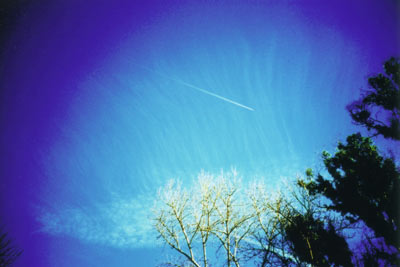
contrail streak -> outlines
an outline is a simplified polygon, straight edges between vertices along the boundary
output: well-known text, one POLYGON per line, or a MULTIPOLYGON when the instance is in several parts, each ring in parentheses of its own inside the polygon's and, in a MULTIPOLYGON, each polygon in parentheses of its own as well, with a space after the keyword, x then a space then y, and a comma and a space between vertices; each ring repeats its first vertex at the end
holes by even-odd
POLYGON ((135 64, 137 66, 148 71, 156 74, 162 77, 180 84, 191 88, 201 92, 215 97, 227 102, 243 108, 252 111, 254 111, 254 109, 250 107, 244 105, 232 100, 219 95, 211 92, 202 88, 198 87, 178 79, 172 78, 164 74, 154 70, 147 68, 148 67, 139 66, 135 64))

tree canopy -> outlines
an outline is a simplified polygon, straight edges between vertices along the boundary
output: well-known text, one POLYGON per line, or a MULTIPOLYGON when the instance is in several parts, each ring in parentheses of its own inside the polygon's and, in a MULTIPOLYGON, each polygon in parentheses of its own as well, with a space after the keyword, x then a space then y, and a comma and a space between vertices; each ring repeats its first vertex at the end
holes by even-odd
POLYGON ((348 107, 351 117, 356 124, 366 127, 369 130, 373 131, 374 136, 379 135, 395 140, 400 140, 400 123, 399 119, 400 115, 400 93, 399 89, 400 83, 400 59, 396 57, 392 57, 384 63, 384 73, 373 76, 368 79, 368 83, 370 88, 362 98, 350 104, 348 107))
POLYGON ((299 257, 301 261, 311 264, 314 266, 351 266, 351 258, 352 254, 344 237, 339 234, 331 222, 326 226, 322 220, 315 219, 311 213, 304 214, 298 214, 294 215, 286 226, 285 231, 287 238, 293 245, 293 252, 299 257))
POLYGON ((347 138, 347 144, 339 143, 337 151, 333 157, 327 152, 323 153, 324 163, 332 179, 326 179, 320 173, 315 182, 310 182, 306 187, 314 194, 319 193, 331 200, 332 204, 328 205, 328 208, 339 212, 353 221, 360 220, 364 221, 367 226, 374 230, 376 235, 384 238, 387 243, 394 246, 398 246, 398 242, 397 238, 400 225, 399 218, 399 207, 398 196, 400 181, 399 173, 392 159, 383 157, 377 152, 377 147, 373 145, 370 138, 363 137, 359 134, 353 134, 347 138))
MULTIPOLYGON (((373 232, 373 236, 367 236, 368 242, 365 249, 366 253, 362 257, 362 264, 394 264, 399 263, 400 240, 400 220, 399 216, 400 206, 399 192, 400 188, 400 171, 393 157, 385 157, 370 137, 364 137, 359 133, 348 136, 345 143, 339 142, 336 153, 332 155, 326 151, 322 152, 323 163, 329 175, 318 174, 315 178, 311 169, 307 170, 307 181, 300 180, 300 184, 304 185, 310 194, 324 197, 330 202, 324 206, 327 210, 337 212, 346 220, 353 224, 361 221, 373 232), (385 241, 383 246, 378 244, 379 237, 385 241)), ((371 90, 359 100, 351 104, 348 108, 353 121, 373 132, 372 137, 379 135, 396 142, 400 141, 399 115, 400 99, 399 89, 400 75, 400 66, 399 59, 393 57, 384 63, 385 74, 379 74, 368 79, 371 90)))

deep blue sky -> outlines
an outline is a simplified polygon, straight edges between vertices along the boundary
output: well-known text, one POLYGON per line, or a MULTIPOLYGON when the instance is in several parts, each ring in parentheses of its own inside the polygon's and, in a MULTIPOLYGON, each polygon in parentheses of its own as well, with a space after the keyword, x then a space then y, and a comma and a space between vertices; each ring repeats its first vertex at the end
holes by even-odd
POLYGON ((175 177, 189 182, 201 169, 214 173, 234 166, 245 177, 263 179, 272 186, 284 178, 295 177, 307 168, 320 166, 320 152, 324 149, 333 150, 337 141, 358 130, 351 122, 344 106, 357 98, 369 75, 380 71, 383 62, 398 51, 398 6, 395 1, 230 1, 67 1, 37 1, 23 8, 10 28, 2 48, 0 142, 2 152, 0 193, 2 223, 24 253, 15 266, 152 266, 162 260, 147 218, 156 191, 167 179, 175 177), (255 109, 251 111, 190 87, 194 86, 255 109))

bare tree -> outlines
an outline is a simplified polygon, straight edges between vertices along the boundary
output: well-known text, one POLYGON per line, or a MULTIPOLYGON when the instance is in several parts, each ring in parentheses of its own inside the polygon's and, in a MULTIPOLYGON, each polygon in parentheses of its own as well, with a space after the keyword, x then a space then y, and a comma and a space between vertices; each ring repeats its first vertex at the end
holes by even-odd
POLYGON ((250 258, 259 258, 259 266, 292 266, 294 265, 301 266, 301 264, 295 256, 290 253, 290 243, 285 237, 285 227, 290 219, 291 215, 291 205, 288 200, 288 196, 282 194, 279 190, 275 190, 273 195, 263 182, 252 183, 249 189, 248 193, 255 216, 257 223, 257 231, 254 231, 252 235, 252 242, 249 243, 247 249, 247 256, 250 258))
MULTIPOLYGON (((184 189, 181 183, 173 181, 159 191, 158 200, 155 210, 155 228, 164 242, 183 256, 187 262, 196 267, 209 266, 209 261, 206 249, 219 247, 225 251, 227 266, 234 266, 239 267, 244 258, 241 254, 243 248, 255 230, 256 223, 254 214, 249 200, 241 189, 241 184, 236 172, 232 171, 216 176, 202 172, 198 176, 197 182, 189 189, 184 189)), ((169 263, 173 266, 182 266, 178 264, 169 263)))

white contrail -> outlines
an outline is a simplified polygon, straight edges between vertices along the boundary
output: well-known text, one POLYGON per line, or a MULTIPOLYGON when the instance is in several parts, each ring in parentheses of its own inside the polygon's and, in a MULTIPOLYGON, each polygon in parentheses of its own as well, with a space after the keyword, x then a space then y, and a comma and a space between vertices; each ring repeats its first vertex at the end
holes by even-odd
POLYGON ((148 68, 146 67, 135 65, 150 72, 152 72, 158 75, 175 82, 186 86, 201 92, 215 97, 225 101, 229 103, 233 104, 251 111, 254 111, 254 109, 244 105, 232 100, 216 94, 201 88, 188 83, 178 79, 172 78, 164 74, 154 70, 148 68))

